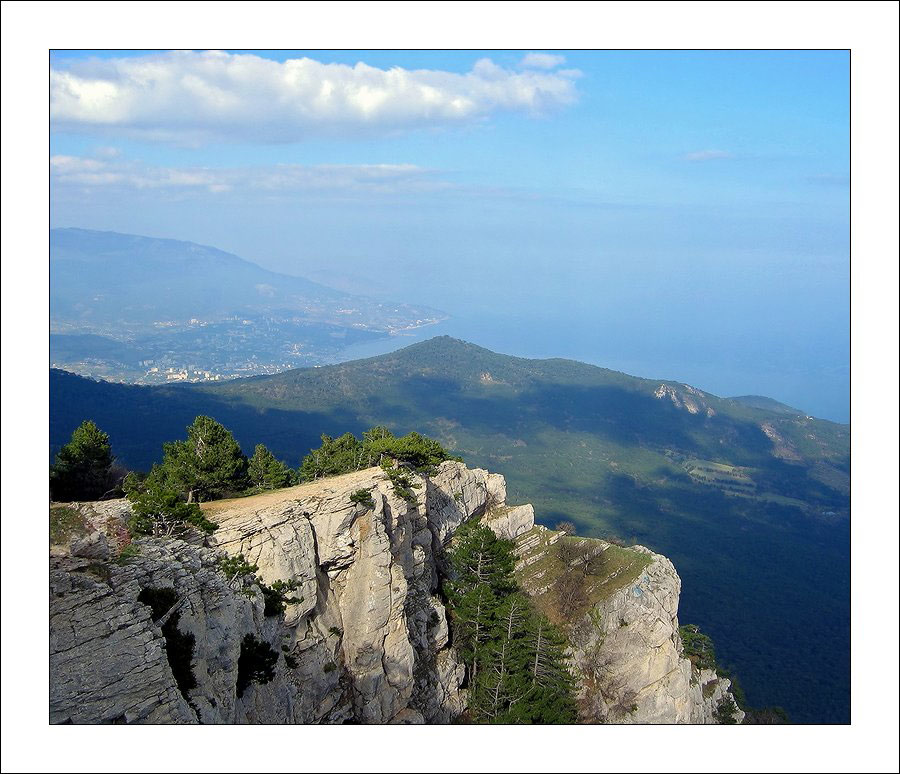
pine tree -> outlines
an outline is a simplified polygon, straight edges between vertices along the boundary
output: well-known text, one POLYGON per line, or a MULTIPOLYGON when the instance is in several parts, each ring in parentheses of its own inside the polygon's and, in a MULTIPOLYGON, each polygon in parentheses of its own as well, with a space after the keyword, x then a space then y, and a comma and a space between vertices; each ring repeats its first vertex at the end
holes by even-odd
POLYGON ((136 535, 171 536, 181 532, 186 525, 193 525, 206 532, 213 532, 218 526, 207 520, 196 502, 185 502, 184 496, 172 482, 162 467, 154 466, 150 474, 143 478, 133 473, 126 477, 123 485, 127 498, 132 502, 132 515, 129 519, 128 526, 131 532, 136 535))
POLYGON ((222 496, 243 489, 246 478, 246 459, 230 431, 210 417, 199 415, 187 429, 188 440, 168 442, 163 445, 164 454, 163 469, 170 483, 185 494, 188 503, 222 496))
POLYGON ((311 481, 323 477, 337 475, 361 469, 362 463, 361 444, 352 433, 348 432, 337 438, 333 438, 325 434, 321 435, 322 445, 319 449, 312 450, 303 460, 300 467, 300 476, 305 481, 311 481))
POLYGON ((300 478, 305 481, 346 473, 377 465, 386 465, 390 462, 397 462, 400 466, 428 476, 438 465, 448 459, 460 459, 449 454, 439 442, 414 432, 398 438, 385 426, 377 426, 363 433, 361 441, 349 432, 336 438, 326 435, 321 435, 322 445, 317 449, 312 450, 302 461, 300 468, 300 478))
POLYGON ((451 615, 455 623, 454 636, 463 660, 470 668, 473 681, 477 679, 482 645, 491 638, 502 598, 512 592, 516 586, 512 574, 515 562, 511 542, 498 539, 490 529, 476 522, 468 522, 457 529, 451 559, 454 578, 445 585, 451 607, 451 615))
POLYGON ((247 473, 250 485, 260 489, 276 489, 288 486, 293 482, 293 472, 282 462, 276 459, 272 453, 262 444, 257 444, 253 456, 249 459, 247 473))
POLYGON ((529 658, 525 669, 528 687, 522 701, 512 703, 504 720, 514 723, 574 723, 578 717, 574 699, 574 683, 566 665, 566 641, 561 632, 539 613, 533 613, 527 624, 525 639, 529 658))
POLYGON ((108 435, 97 427, 93 421, 85 420, 73 433, 69 442, 61 448, 50 471, 51 498, 58 501, 94 500, 99 498, 111 488, 110 476, 114 460, 112 454, 108 435))
POLYGON ((525 626, 530 608, 529 601, 520 593, 514 593, 507 596, 499 605, 490 643, 482 652, 480 675, 477 680, 473 700, 470 705, 476 716, 489 722, 504 722, 510 706, 524 699, 529 688, 526 667, 529 655, 525 626))
POLYGON ((449 554, 453 578, 444 583, 454 643, 469 673, 470 685, 468 710, 476 722, 507 723, 571 723, 576 717, 572 679, 567 670, 565 654, 566 642, 562 634, 534 609, 529 599, 518 588, 513 573, 515 560, 510 541, 498 539, 490 529, 471 520, 458 529, 449 554))

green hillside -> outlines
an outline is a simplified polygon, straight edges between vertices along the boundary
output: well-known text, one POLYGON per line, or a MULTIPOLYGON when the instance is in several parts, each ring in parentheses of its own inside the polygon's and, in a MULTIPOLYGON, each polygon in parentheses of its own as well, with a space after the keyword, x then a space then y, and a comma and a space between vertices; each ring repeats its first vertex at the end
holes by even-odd
POLYGON ((849 427, 811 418, 773 401, 720 398, 683 384, 644 379, 568 360, 528 360, 499 354, 444 336, 375 358, 217 384, 144 388, 94 382, 51 371, 51 447, 59 447, 82 419, 91 418, 110 434, 114 449, 129 464, 145 468, 160 456, 162 441, 180 437, 195 414, 209 414, 228 426, 249 453, 258 441, 295 466, 325 432, 333 436, 385 423, 398 434, 416 430, 435 438, 468 462, 505 474, 511 500, 534 503, 539 520, 551 525, 562 518, 574 521, 583 535, 613 536, 647 545, 672 557, 684 581, 681 619, 700 625, 718 644, 723 662, 737 667, 752 705, 783 705, 795 720, 842 721, 848 716, 849 666, 849 427))

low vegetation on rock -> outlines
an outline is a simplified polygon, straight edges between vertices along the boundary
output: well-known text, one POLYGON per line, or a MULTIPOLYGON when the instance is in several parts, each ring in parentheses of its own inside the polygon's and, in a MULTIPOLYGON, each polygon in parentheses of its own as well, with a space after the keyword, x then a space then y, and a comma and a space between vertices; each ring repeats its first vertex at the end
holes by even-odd
POLYGON ((238 661, 237 696, 241 698, 252 682, 263 684, 270 682, 275 677, 275 665, 278 659, 278 653, 267 643, 260 640, 251 634, 246 634, 242 640, 240 655, 238 661))

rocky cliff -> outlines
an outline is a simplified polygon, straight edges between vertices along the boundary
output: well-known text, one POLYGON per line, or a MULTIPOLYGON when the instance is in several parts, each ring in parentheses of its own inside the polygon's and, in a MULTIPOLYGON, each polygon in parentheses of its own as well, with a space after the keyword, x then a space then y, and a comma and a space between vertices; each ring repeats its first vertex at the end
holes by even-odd
POLYGON ((698 669, 685 655, 677 617, 681 581, 669 559, 640 546, 625 548, 600 540, 571 537, 536 525, 517 539, 518 579, 545 613, 566 628, 570 645, 570 667, 578 684, 580 719, 587 723, 688 723, 705 724, 722 722, 733 706, 733 722, 741 723, 744 716, 732 698, 729 679, 719 677, 713 669, 698 669), (575 591, 567 598, 559 597, 564 577, 577 580, 575 591))
MULTIPOLYGON (((535 587, 536 569, 559 535, 535 526, 532 506, 508 506, 504 477, 448 461, 403 499, 379 467, 257 496, 205 504, 206 515, 220 526, 211 538, 130 540, 124 525, 130 507, 125 501, 54 506, 51 535, 51 723, 254 723, 446 723, 465 709, 464 670, 451 647, 445 608, 438 593, 444 547, 461 522, 478 516, 499 535, 517 541, 526 588, 539 597, 548 590, 535 587), (270 610, 259 582, 222 558, 243 555, 266 586, 290 583, 284 610, 270 610)), ((597 722, 713 722, 716 702, 729 686, 695 671, 681 654, 676 615, 680 581, 668 560, 643 550, 640 577, 627 573, 605 580, 603 597, 572 628, 572 667, 579 679, 584 720, 597 722)))
POLYGON ((639 546, 633 548, 651 559, 637 579, 617 589, 571 629, 572 661, 581 678, 582 715, 589 721, 619 723, 716 723, 733 704, 734 721, 740 723, 744 715, 734 704, 728 678, 719 678, 713 669, 698 669, 684 656, 677 615, 680 579, 669 559, 639 546))

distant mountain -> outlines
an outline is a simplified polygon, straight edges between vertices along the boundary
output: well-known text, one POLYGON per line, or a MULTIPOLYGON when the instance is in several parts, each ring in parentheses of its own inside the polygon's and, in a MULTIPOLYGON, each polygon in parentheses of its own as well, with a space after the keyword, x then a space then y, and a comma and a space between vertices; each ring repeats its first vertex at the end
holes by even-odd
POLYGON ((465 342, 441 336, 380 357, 216 384, 140 387, 95 382, 51 371, 51 445, 57 449, 82 419, 91 418, 110 434, 115 451, 129 464, 145 468, 160 456, 162 442, 183 436, 186 425, 198 414, 210 414, 231 428, 248 453, 258 441, 295 466, 325 432, 333 436, 383 423, 402 433, 413 429, 434 436, 467 461, 506 474, 511 501, 531 501, 547 523, 569 518, 587 535, 616 535, 629 542, 640 542, 672 558, 684 580, 682 618, 698 623, 718 644, 722 661, 738 669, 752 705, 783 705, 795 721, 845 721, 849 711, 849 427, 736 399, 721 398, 685 384, 644 379, 569 360, 530 360, 495 353, 465 342))
POLYGON ((190 242, 72 228, 50 231, 51 318, 55 320, 108 323, 124 320, 137 323, 151 323, 155 321, 187 321, 191 318, 217 320, 227 317, 263 313, 273 316, 300 316, 305 319, 336 320, 345 326, 367 319, 366 305, 376 307, 385 325, 393 317, 407 318, 416 316, 415 308, 398 304, 381 304, 329 288, 301 277, 274 273, 222 250, 190 242))
POLYGON ((755 395, 748 395, 746 396, 736 396, 728 399, 747 406, 781 414, 805 415, 804 411, 795 408, 779 402, 771 398, 755 395))
POLYGON ((166 381, 167 373, 190 371, 184 378, 190 382, 196 371, 226 377, 250 373, 267 373, 326 361, 344 346, 446 319, 443 313, 421 306, 377 301, 341 292, 301 277, 275 273, 216 248, 181 241, 73 228, 50 231, 51 363, 82 374, 136 382, 166 381))

